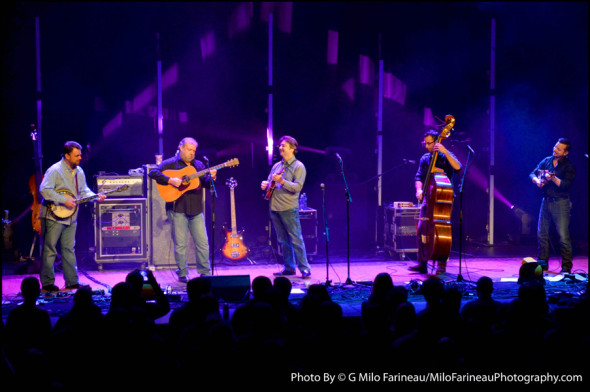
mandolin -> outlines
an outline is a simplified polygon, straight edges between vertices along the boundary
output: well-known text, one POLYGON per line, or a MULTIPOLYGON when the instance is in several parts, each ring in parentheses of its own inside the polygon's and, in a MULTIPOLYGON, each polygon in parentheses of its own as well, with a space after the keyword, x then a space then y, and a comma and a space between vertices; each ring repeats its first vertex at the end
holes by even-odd
POLYGON ((234 260, 240 260, 246 257, 249 251, 243 241, 243 230, 238 232, 236 223, 235 202, 235 196, 234 192, 238 182, 232 177, 226 181, 226 185, 230 188, 231 220, 231 230, 228 230, 225 225, 223 228, 225 232, 225 243, 222 248, 222 253, 227 259, 234 260))
MULTIPOLYGON (((269 185, 264 195, 264 199, 266 200, 270 200, 274 191, 276 188, 276 181, 272 180, 269 185)), ((287 167, 283 167, 283 169, 277 174, 283 176, 285 172, 286 168, 287 167)))
MULTIPOLYGON (((72 216, 77 210, 78 205, 98 198, 98 194, 84 198, 76 199, 73 202, 77 205, 71 209, 61 204, 55 204, 52 202, 47 202, 47 208, 56 219, 66 219, 72 216)), ((100 192, 105 195, 111 193, 121 191, 127 189, 129 185, 125 184, 107 191, 100 192)), ((57 193, 70 198, 74 199, 75 196, 68 189, 56 190, 57 193)))
POLYGON ((195 166, 188 166, 179 170, 165 170, 161 172, 167 176, 173 178, 178 178, 182 180, 182 184, 177 188, 169 184, 156 184, 158 191, 163 200, 167 202, 172 202, 176 200, 189 190, 197 189, 200 185, 200 181, 199 177, 201 177, 213 170, 218 170, 222 168, 240 165, 238 159, 234 158, 226 162, 204 170, 197 172, 195 166))

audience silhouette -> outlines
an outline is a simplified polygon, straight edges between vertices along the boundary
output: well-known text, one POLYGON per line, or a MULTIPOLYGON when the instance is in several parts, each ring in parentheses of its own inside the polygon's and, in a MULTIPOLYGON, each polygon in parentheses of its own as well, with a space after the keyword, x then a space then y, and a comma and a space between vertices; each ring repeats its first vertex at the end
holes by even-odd
POLYGON ((301 300, 291 300, 292 282, 287 278, 258 276, 252 282, 252 299, 236 307, 229 321, 222 316, 219 306, 226 305, 212 294, 210 280, 201 277, 190 280, 187 285, 188 300, 169 312, 170 304, 150 271, 147 282, 153 288, 146 293, 145 282, 139 271, 133 271, 112 289, 108 311, 103 315, 89 288, 81 288, 75 293, 71 309, 60 316, 53 327, 48 312, 36 304, 41 292, 38 278, 24 277, 21 286, 23 303, 12 310, 2 327, 3 381, 8 386, 41 387, 46 390, 74 390, 89 379, 95 380, 95 387, 107 388, 114 379, 120 387, 139 388, 182 387, 188 379, 212 379, 220 386, 239 386, 252 377, 263 377, 269 384, 288 382, 291 373, 386 371, 390 373, 409 371, 429 372, 452 371, 474 372, 507 371, 545 372, 552 370, 581 372, 589 337, 587 292, 558 306, 550 306, 543 282, 527 281, 519 285, 518 297, 506 303, 493 298, 494 282, 488 277, 480 277, 476 287, 477 298, 463 301, 462 286, 443 282, 435 277, 425 280, 419 289, 427 305, 420 311, 408 299, 408 290, 402 286, 395 286, 389 273, 380 273, 375 277, 370 295, 362 304, 360 317, 344 317, 342 306, 333 300, 327 285, 310 285, 301 300), (78 351, 80 344, 97 354, 94 359, 108 367, 108 373, 97 376, 97 367, 79 359, 70 362, 65 372, 53 359, 65 350, 78 351), (574 362, 563 359, 560 343, 567 340, 576 341, 580 348, 574 362), (165 312, 170 314, 168 323, 156 324, 165 312))

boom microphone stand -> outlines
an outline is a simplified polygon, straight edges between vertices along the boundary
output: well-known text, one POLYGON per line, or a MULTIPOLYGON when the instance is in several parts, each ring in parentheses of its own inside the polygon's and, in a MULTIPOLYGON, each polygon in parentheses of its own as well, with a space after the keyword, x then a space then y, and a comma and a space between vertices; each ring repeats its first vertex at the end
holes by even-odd
POLYGON ((353 283, 350 277, 350 204, 352 201, 349 188, 348 187, 344 172, 342 159, 338 153, 335 153, 336 156, 339 162, 343 179, 345 186, 345 190, 347 217, 347 270, 348 276, 345 285, 352 285, 353 283))
MULTIPOLYGON (((209 180, 211 185, 210 190, 211 196, 211 210, 212 214, 211 223, 211 244, 210 248, 211 268, 211 274, 214 275, 214 266, 215 244, 215 199, 217 198, 217 194, 214 182, 212 176, 209 176, 209 180)), ((207 168, 210 168, 209 159, 205 156, 203 156, 203 159, 206 163, 207 168)))

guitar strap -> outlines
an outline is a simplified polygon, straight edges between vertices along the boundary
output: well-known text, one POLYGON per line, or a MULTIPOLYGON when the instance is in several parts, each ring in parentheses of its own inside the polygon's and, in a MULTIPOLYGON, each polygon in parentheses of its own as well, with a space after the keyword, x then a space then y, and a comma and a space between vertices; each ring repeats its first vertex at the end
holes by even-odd
POLYGON ((79 192, 80 193, 79 189, 77 171, 77 167, 76 170, 74 174, 75 175, 76 189, 76 197, 78 200, 79 196, 79 192))

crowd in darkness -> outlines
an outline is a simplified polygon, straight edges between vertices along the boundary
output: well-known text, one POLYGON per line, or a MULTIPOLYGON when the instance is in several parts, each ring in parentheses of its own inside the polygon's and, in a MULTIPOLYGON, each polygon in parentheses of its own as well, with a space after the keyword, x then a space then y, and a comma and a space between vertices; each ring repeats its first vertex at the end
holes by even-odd
POLYGON ((389 274, 381 273, 375 277, 370 296, 362 303, 361 318, 344 317, 341 306, 333 301, 326 285, 312 285, 299 302, 290 301, 291 283, 288 278, 258 276, 253 280, 251 300, 239 305, 230 317, 223 318, 218 299, 212 293, 209 279, 196 277, 187 283, 188 301, 173 310, 153 275, 149 273, 148 280, 153 289, 147 301, 143 279, 139 271, 134 271, 112 289, 110 306, 104 314, 95 303, 90 288, 81 288, 75 293, 72 308, 53 325, 47 311, 35 305, 41 290, 36 277, 24 277, 21 287, 24 303, 11 311, 2 327, 3 386, 41 388, 45 391, 65 391, 83 388, 149 388, 153 390, 191 385, 241 386, 290 383, 292 373, 309 374, 360 372, 414 373, 451 372, 478 374, 501 372, 571 374, 584 374, 589 334, 587 292, 572 298, 565 306, 555 307, 549 305, 543 283, 537 280, 521 282, 517 298, 507 302, 495 301, 492 280, 484 276, 477 281, 477 298, 462 305, 462 294, 457 287, 431 277, 420 286, 426 303, 424 310, 416 311, 405 287, 394 285, 389 274), (154 321, 170 312, 168 324, 159 324, 154 321))

